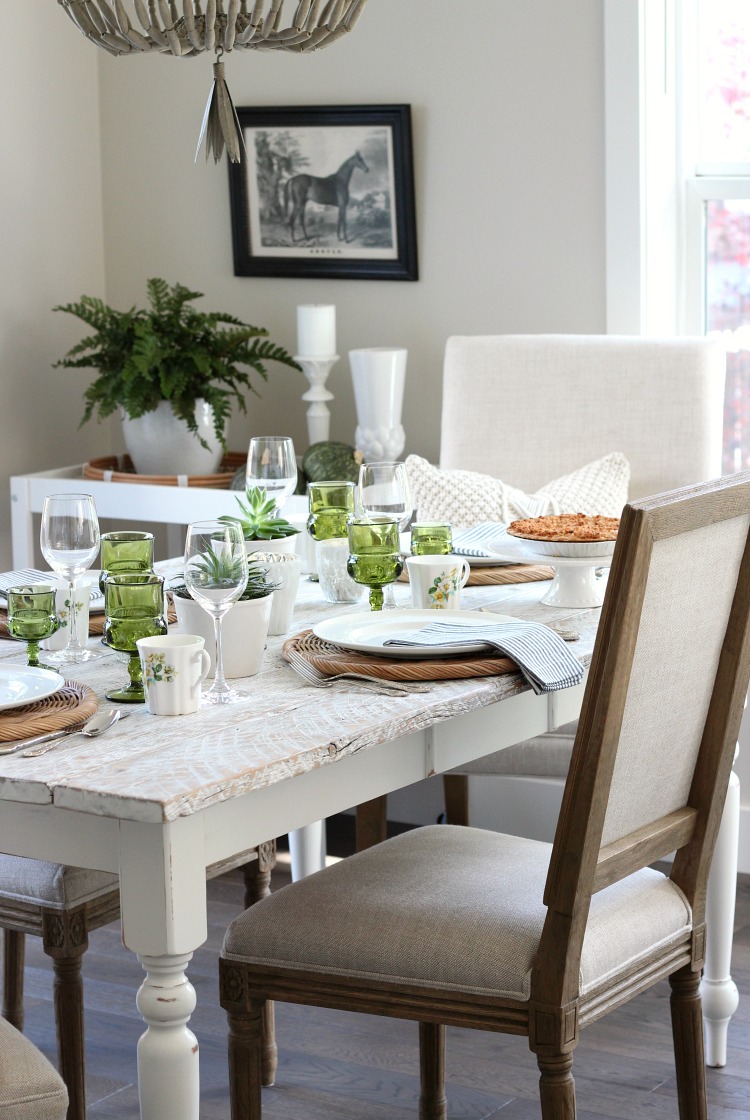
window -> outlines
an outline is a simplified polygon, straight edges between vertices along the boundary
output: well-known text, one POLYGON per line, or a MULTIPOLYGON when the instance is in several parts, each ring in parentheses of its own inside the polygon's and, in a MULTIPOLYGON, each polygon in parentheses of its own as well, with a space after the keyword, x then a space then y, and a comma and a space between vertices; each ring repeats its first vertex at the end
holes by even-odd
POLYGON ((721 332, 727 353, 727 382, 724 435, 724 471, 750 468, 750 1, 740 0, 605 0, 605 60, 607 83, 608 330, 652 334, 721 332), (636 89, 623 78, 634 70, 640 79, 636 89), (627 229, 629 242, 618 241, 617 229, 627 229))

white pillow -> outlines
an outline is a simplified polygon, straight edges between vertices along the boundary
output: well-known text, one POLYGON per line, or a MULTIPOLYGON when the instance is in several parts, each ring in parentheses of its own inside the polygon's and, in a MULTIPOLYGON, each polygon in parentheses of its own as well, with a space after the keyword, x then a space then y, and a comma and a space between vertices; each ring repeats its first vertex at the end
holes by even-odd
POLYGON ((619 516, 627 500, 630 470, 628 461, 622 453, 614 452, 547 484, 531 495, 489 475, 463 470, 442 470, 417 455, 408 456, 406 462, 413 502, 419 520, 446 520, 454 527, 464 527, 485 521, 501 521, 506 523, 517 518, 580 512, 589 515, 619 516))

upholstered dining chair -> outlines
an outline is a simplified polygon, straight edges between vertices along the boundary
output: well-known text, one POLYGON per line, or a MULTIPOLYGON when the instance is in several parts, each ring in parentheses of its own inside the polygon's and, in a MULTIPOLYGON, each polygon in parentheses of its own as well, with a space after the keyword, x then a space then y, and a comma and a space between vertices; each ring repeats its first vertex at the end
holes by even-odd
POLYGON ((228 928, 220 960, 220 999, 228 1014, 232 1120, 258 1120, 261 1114, 261 1019, 265 1000, 274 999, 417 1020, 422 1071, 421 1120, 444 1119, 444 1025, 525 1035, 537 1059, 543 1120, 575 1120, 573 1056, 582 1028, 669 976, 680 1120, 704 1120, 707 1115, 699 982, 704 953, 706 882, 724 801, 750 672, 750 472, 627 505, 623 514, 554 844, 465 827, 431 826, 407 832, 285 888, 244 913, 228 928), (675 851, 669 876, 648 866, 675 851))
MULTIPOLYGON (((0 855, 0 927, 4 931, 3 996, 2 1018, 21 1031, 24 1023, 23 1005, 25 938, 27 934, 41 936, 44 951, 52 958, 54 975, 54 1004, 59 1068, 69 1096, 68 1120, 85 1120, 86 1112, 83 987, 81 969, 83 955, 88 946, 88 933, 118 919, 120 913, 117 875, 21 857, 0 855)), ((241 865, 244 881, 244 906, 248 907, 269 893, 271 872, 275 863, 275 840, 207 868, 209 879, 241 865)))
MULTIPOLYGON (((623 335, 534 335, 462 336, 448 338, 444 360, 440 466, 444 471, 465 470, 491 475, 531 494, 551 480, 618 450, 630 463, 629 497, 636 498, 720 475, 725 358, 719 342, 704 338, 642 338, 623 335)), ((576 722, 502 751, 492 752, 489 742, 487 755, 444 777, 446 816, 449 823, 469 824, 469 775, 499 780, 482 786, 493 798, 507 791, 503 806, 513 810, 517 821, 553 822, 570 760, 576 722), (538 800, 540 812, 528 810, 538 800)), ((385 837, 385 798, 361 806, 357 814, 358 847, 362 848, 385 837)))
POLYGON ((65 1120, 68 1103, 68 1096, 64 1083, 52 1066, 36 1047, 5 1020, 0 1020, 0 1115, 5 1120, 65 1120))

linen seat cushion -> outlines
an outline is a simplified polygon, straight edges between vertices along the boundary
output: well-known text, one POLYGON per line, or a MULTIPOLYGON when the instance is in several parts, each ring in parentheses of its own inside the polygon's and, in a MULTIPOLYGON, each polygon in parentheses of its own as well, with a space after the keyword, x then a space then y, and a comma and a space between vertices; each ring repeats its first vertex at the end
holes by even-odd
POLYGON ((65 1120, 68 1104, 68 1095, 63 1081, 50 1063, 36 1047, 4 1019, 0 1018, 0 1116, 5 1120, 65 1120))
MULTIPOLYGON (((542 899, 552 845, 478 829, 440 825, 413 830, 344 860, 254 905, 230 925, 225 938, 223 956, 228 959, 471 993, 498 995, 523 1001, 529 998, 531 964, 538 946, 546 912, 542 899)), ((677 944, 689 935, 691 912, 683 893, 662 874, 648 868, 594 895, 581 962, 581 994, 629 964, 651 955, 655 946, 677 944)))
POLYGON ((0 855, 0 899, 4 899, 45 906, 52 909, 65 910, 72 908, 119 887, 119 877, 113 874, 23 857, 0 855))
POLYGON ((471 762, 463 764, 457 769, 448 773, 492 775, 518 775, 534 777, 565 778, 568 773, 578 722, 574 720, 540 736, 532 738, 471 762))

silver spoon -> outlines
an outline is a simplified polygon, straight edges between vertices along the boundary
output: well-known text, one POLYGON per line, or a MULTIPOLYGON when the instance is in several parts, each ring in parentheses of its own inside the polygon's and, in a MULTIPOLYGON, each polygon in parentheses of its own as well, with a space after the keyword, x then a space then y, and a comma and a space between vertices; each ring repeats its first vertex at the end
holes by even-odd
POLYGON ((34 758, 43 755, 61 745, 61 740, 69 735, 78 734, 88 738, 95 738, 101 735, 121 719, 126 718, 131 713, 116 709, 111 709, 96 713, 85 725, 68 729, 58 734, 51 740, 45 736, 45 745, 23 750, 21 754, 21 758, 34 758))

